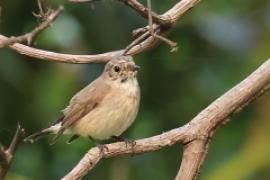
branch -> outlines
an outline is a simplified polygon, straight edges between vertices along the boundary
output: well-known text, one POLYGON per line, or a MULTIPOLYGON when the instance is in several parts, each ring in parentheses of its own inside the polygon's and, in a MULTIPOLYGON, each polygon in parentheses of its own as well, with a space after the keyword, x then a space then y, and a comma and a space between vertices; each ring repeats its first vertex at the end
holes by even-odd
MULTIPOLYGON (((162 40, 158 38, 153 38, 149 32, 145 37, 141 38, 141 36, 138 37, 139 41, 134 40, 135 43, 127 51, 124 49, 100 54, 90 55, 74 55, 57 53, 38 49, 17 43, 7 46, 10 48, 21 54, 22 54, 39 59, 59 62, 70 63, 101 63, 108 62, 112 57, 125 54, 126 55, 135 55, 145 51, 154 47, 162 42, 162 40)), ((182 0, 161 16, 165 17, 169 17, 173 25, 177 20, 185 13, 199 2, 199 0, 182 0)), ((153 27, 155 27, 155 33, 159 33, 160 36, 167 36, 170 32, 172 28, 165 28, 157 24, 153 24, 153 27)), ((6 40, 8 38, 0 34, 0 43, 6 40)), ((147 27, 139 29, 148 29, 147 27)))
POLYGON ((61 6, 56 10, 55 11, 50 9, 45 13, 44 13, 40 4, 40 1, 37 2, 39 2, 40 14, 34 16, 39 16, 37 17, 42 18, 42 23, 41 23, 35 28, 30 32, 20 36, 7 38, 2 38, 0 42, 0 48, 17 43, 27 42, 28 46, 29 45, 31 44, 33 39, 42 31, 51 25, 52 22, 57 18, 59 14, 63 9, 63 7, 61 6))
POLYGON ((4 179, 12 162, 15 152, 22 141, 25 133, 24 129, 18 123, 17 128, 17 129, 12 141, 8 149, 6 150, 5 151, 3 147, 0 143, 0 179, 4 179))
POLYGON ((8 159, 5 152, 4 148, 0 143, 0 168, 1 166, 0 171, 0 178, 1 176, 1 172, 2 170, 1 171, 2 168, 5 169, 8 167, 8 163, 7 159, 8 159))
MULTIPOLYGON (((44 60, 59 62, 66 63, 75 63, 79 64, 88 63, 104 63, 109 61, 112 57, 117 55, 121 55, 123 51, 117 51, 106 53, 95 55, 76 55, 57 53, 30 47, 22 44, 16 43, 8 47, 14 50, 20 54, 25 55, 39 59, 44 60)), ((7 39, 8 38, 0 34, 0 41, 7 39)))
POLYGON ((161 36, 154 32, 153 24, 152 9, 151 0, 147 0, 148 14, 149 31, 149 32, 153 38, 156 38, 166 43, 170 46, 171 49, 170 52, 176 52, 178 48, 177 43, 174 42, 170 40, 163 36, 161 36))
MULTIPOLYGON (((142 4, 136 0, 117 0, 121 2, 122 2, 126 5, 130 7, 140 14, 142 17, 147 18, 149 17, 148 12, 148 8, 147 8, 142 4)), ((153 17, 153 21, 158 24, 166 26, 170 26, 174 23, 171 19, 170 16, 166 15, 159 15, 154 12, 151 11, 151 16, 153 17)))
POLYGON ((137 140, 135 146, 126 146, 126 142, 119 142, 106 145, 106 150, 104 150, 103 155, 100 153, 100 149, 97 147, 92 148, 88 152, 71 172, 62 179, 63 180, 79 179, 86 175, 102 158, 107 158, 114 157, 119 155, 128 154, 140 154, 144 153, 158 150, 165 147, 173 145, 180 142, 184 143, 187 138, 184 134, 187 134, 188 126, 182 126, 184 127, 177 128, 169 131, 160 135, 155 136, 148 138, 137 140))
POLYGON ((97 0, 68 0, 69 2, 76 3, 87 3, 91 2, 91 3, 97 0))
POLYGON ((72 171, 62 178, 64 180, 79 179, 86 175, 101 159, 126 154, 140 154, 161 149, 162 148, 180 143, 184 144, 184 152, 181 166, 176 178, 178 180, 192 180, 197 178, 201 167, 207 154, 209 145, 212 137, 217 128, 226 123, 233 114, 240 111, 244 107, 249 104, 249 103, 263 94, 270 88, 270 59, 269 59, 255 71, 245 79, 216 100, 194 118, 187 124, 183 126, 166 132, 160 135, 155 136, 136 141, 136 144, 132 147, 127 147, 125 143, 122 142, 107 144, 108 149, 102 154, 97 147, 90 149, 77 165, 73 169, 72 171))
POLYGON ((174 179, 179 180, 183 180, 195 179, 197 178, 193 178, 197 176, 197 170, 201 164, 202 160, 204 154, 206 154, 207 150, 205 147, 205 140, 194 140, 184 146, 184 151, 182 159, 181 166, 176 178, 174 179))

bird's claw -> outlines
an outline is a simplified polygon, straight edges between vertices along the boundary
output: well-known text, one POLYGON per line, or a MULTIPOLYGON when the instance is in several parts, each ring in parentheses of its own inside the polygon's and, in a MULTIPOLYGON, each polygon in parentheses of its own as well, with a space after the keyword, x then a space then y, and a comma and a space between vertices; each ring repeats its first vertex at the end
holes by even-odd
POLYGON ((132 150, 133 153, 134 149, 134 148, 136 144, 136 141, 125 138, 118 136, 112 136, 112 140, 113 139, 117 141, 121 141, 125 142, 126 148, 127 148, 129 144, 132 150))
POLYGON ((100 151, 101 154, 104 155, 106 149, 107 153, 109 150, 107 146, 102 144, 96 144, 96 147, 98 147, 100 151))
POLYGON ((124 139, 123 141, 125 142, 126 146, 127 149, 128 145, 130 145, 133 151, 134 146, 136 145, 136 141, 128 139, 124 139))

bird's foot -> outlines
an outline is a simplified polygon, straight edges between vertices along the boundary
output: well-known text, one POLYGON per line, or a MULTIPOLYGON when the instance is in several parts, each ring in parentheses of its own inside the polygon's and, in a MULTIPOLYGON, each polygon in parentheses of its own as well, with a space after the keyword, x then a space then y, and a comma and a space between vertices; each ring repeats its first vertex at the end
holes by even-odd
POLYGON ((103 156, 105 152, 105 149, 108 153, 109 150, 107 146, 102 144, 100 144, 93 139, 93 138, 89 136, 89 138, 91 141, 92 142, 93 142, 95 146, 99 148, 101 155, 103 156))
POLYGON ((134 147, 136 144, 137 143, 133 140, 129 140, 131 139, 124 138, 120 136, 112 136, 110 137, 116 141, 116 142, 123 141, 125 142, 126 146, 127 149, 128 145, 130 145, 132 149, 133 152, 134 147))
POLYGON ((102 156, 104 155, 106 149, 107 153, 109 150, 107 146, 102 144, 96 144, 96 147, 98 147, 102 156))

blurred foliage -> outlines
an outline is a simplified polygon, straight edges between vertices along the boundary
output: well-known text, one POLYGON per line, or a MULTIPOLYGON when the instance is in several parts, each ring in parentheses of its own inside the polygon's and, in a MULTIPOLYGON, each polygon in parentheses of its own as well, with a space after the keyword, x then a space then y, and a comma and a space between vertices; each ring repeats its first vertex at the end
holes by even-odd
MULTIPOLYGON (((136 56, 135 61, 142 67, 138 76, 142 92, 142 102, 140 111, 136 122, 125 132, 124 136, 133 139, 151 136, 182 125, 187 122, 210 103, 245 77, 270 56, 270 2, 266 0, 236 0, 232 1, 224 0, 217 1, 202 1, 179 21, 169 38, 179 43, 179 52, 171 54, 165 43, 150 51, 136 56)), ((26 129, 27 134, 47 126, 60 115, 60 110, 64 108, 73 94, 97 77, 101 72, 104 65, 75 65, 41 61, 18 54, 8 49, 0 49, 0 142, 7 146, 15 131, 17 122, 21 123, 26 129)), ((84 54, 98 53, 123 48, 131 41, 131 30, 143 26, 148 22, 132 10, 115 0, 107 0, 97 1, 94 5, 88 4, 74 4, 61 0, 46 0, 51 7, 56 7, 60 4, 64 4, 65 10, 49 29, 42 32, 33 46, 39 48, 63 53, 84 54)), ((201 174, 201 179, 225 179, 247 180, 270 179, 270 154, 269 133, 270 123, 269 119, 270 99, 269 93, 258 100, 233 117, 233 120, 219 130, 214 138, 201 174)), ((43 139, 34 144, 24 144, 19 148, 7 179, 11 180, 46 179, 58 179, 70 170, 80 159, 87 150, 92 146, 87 139, 81 139, 71 145, 64 144, 67 137, 63 137, 60 141, 53 146, 49 145, 50 138, 43 139)), ((102 161, 86 178, 115 180, 138 179, 149 179, 170 180, 174 178, 181 162, 182 147, 177 145, 173 147, 135 157, 123 156, 102 161)), ((31 30, 37 23, 31 12, 37 12, 36 1, 16 0, 1 0, 0 33, 9 36, 22 34, 31 30)), ((161 13, 165 11, 178 1, 174 0, 164 1, 152 0, 153 8, 156 12, 161 13)))

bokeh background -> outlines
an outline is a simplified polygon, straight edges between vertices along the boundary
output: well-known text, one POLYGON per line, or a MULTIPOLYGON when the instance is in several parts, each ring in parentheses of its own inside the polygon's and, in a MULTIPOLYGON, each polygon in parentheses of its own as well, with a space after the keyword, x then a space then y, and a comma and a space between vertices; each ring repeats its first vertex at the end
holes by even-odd
MULTIPOLYGON (((136 63, 142 67, 138 75, 142 93, 142 99, 140 111, 135 123, 125 132, 124 136, 133 139, 148 137, 183 125, 214 100, 236 84, 254 70, 270 56, 270 0, 238 0, 230 1, 226 0, 212 1, 202 0, 196 7, 191 10, 180 20, 169 38, 179 43, 179 51, 171 54, 167 45, 163 44, 152 50, 135 56, 136 63)), ((101 73, 103 66, 99 64, 83 65, 67 64, 43 61, 20 55, 9 49, 0 49, 0 142, 7 147, 16 129, 16 124, 20 122, 28 134, 47 126, 60 116, 60 110, 64 109, 72 95, 94 79, 101 73)), ((58 19, 54 22, 52 27, 41 33, 33 47, 64 53, 81 54, 99 53, 124 48, 131 40, 131 30, 146 25, 147 21, 126 6, 115 0, 105 0, 97 1, 94 5, 88 4, 74 4, 63 1, 47 0, 48 5, 55 8, 60 4, 64 4, 65 10, 58 19)), ((217 131, 212 143, 200 177, 203 180, 262 180, 270 178, 270 96, 268 92, 232 118, 233 120, 217 131)), ((46 138, 33 144, 24 144, 18 149, 7 179, 12 180, 37 180, 58 179, 69 171, 92 145, 88 139, 81 139, 70 145, 64 144, 68 137, 64 136, 53 146, 49 146, 50 138, 46 138)), ((125 156, 104 160, 84 179, 125 180, 151 179, 168 180, 174 179, 181 161, 182 145, 177 145, 159 151, 132 157, 125 156)), ((0 33, 9 36, 19 35, 28 32, 38 23, 31 13, 37 11, 37 5, 35 0, 1 0, 0 33)), ((178 0, 152 0, 153 8, 158 13, 164 12, 175 4, 178 0)))

